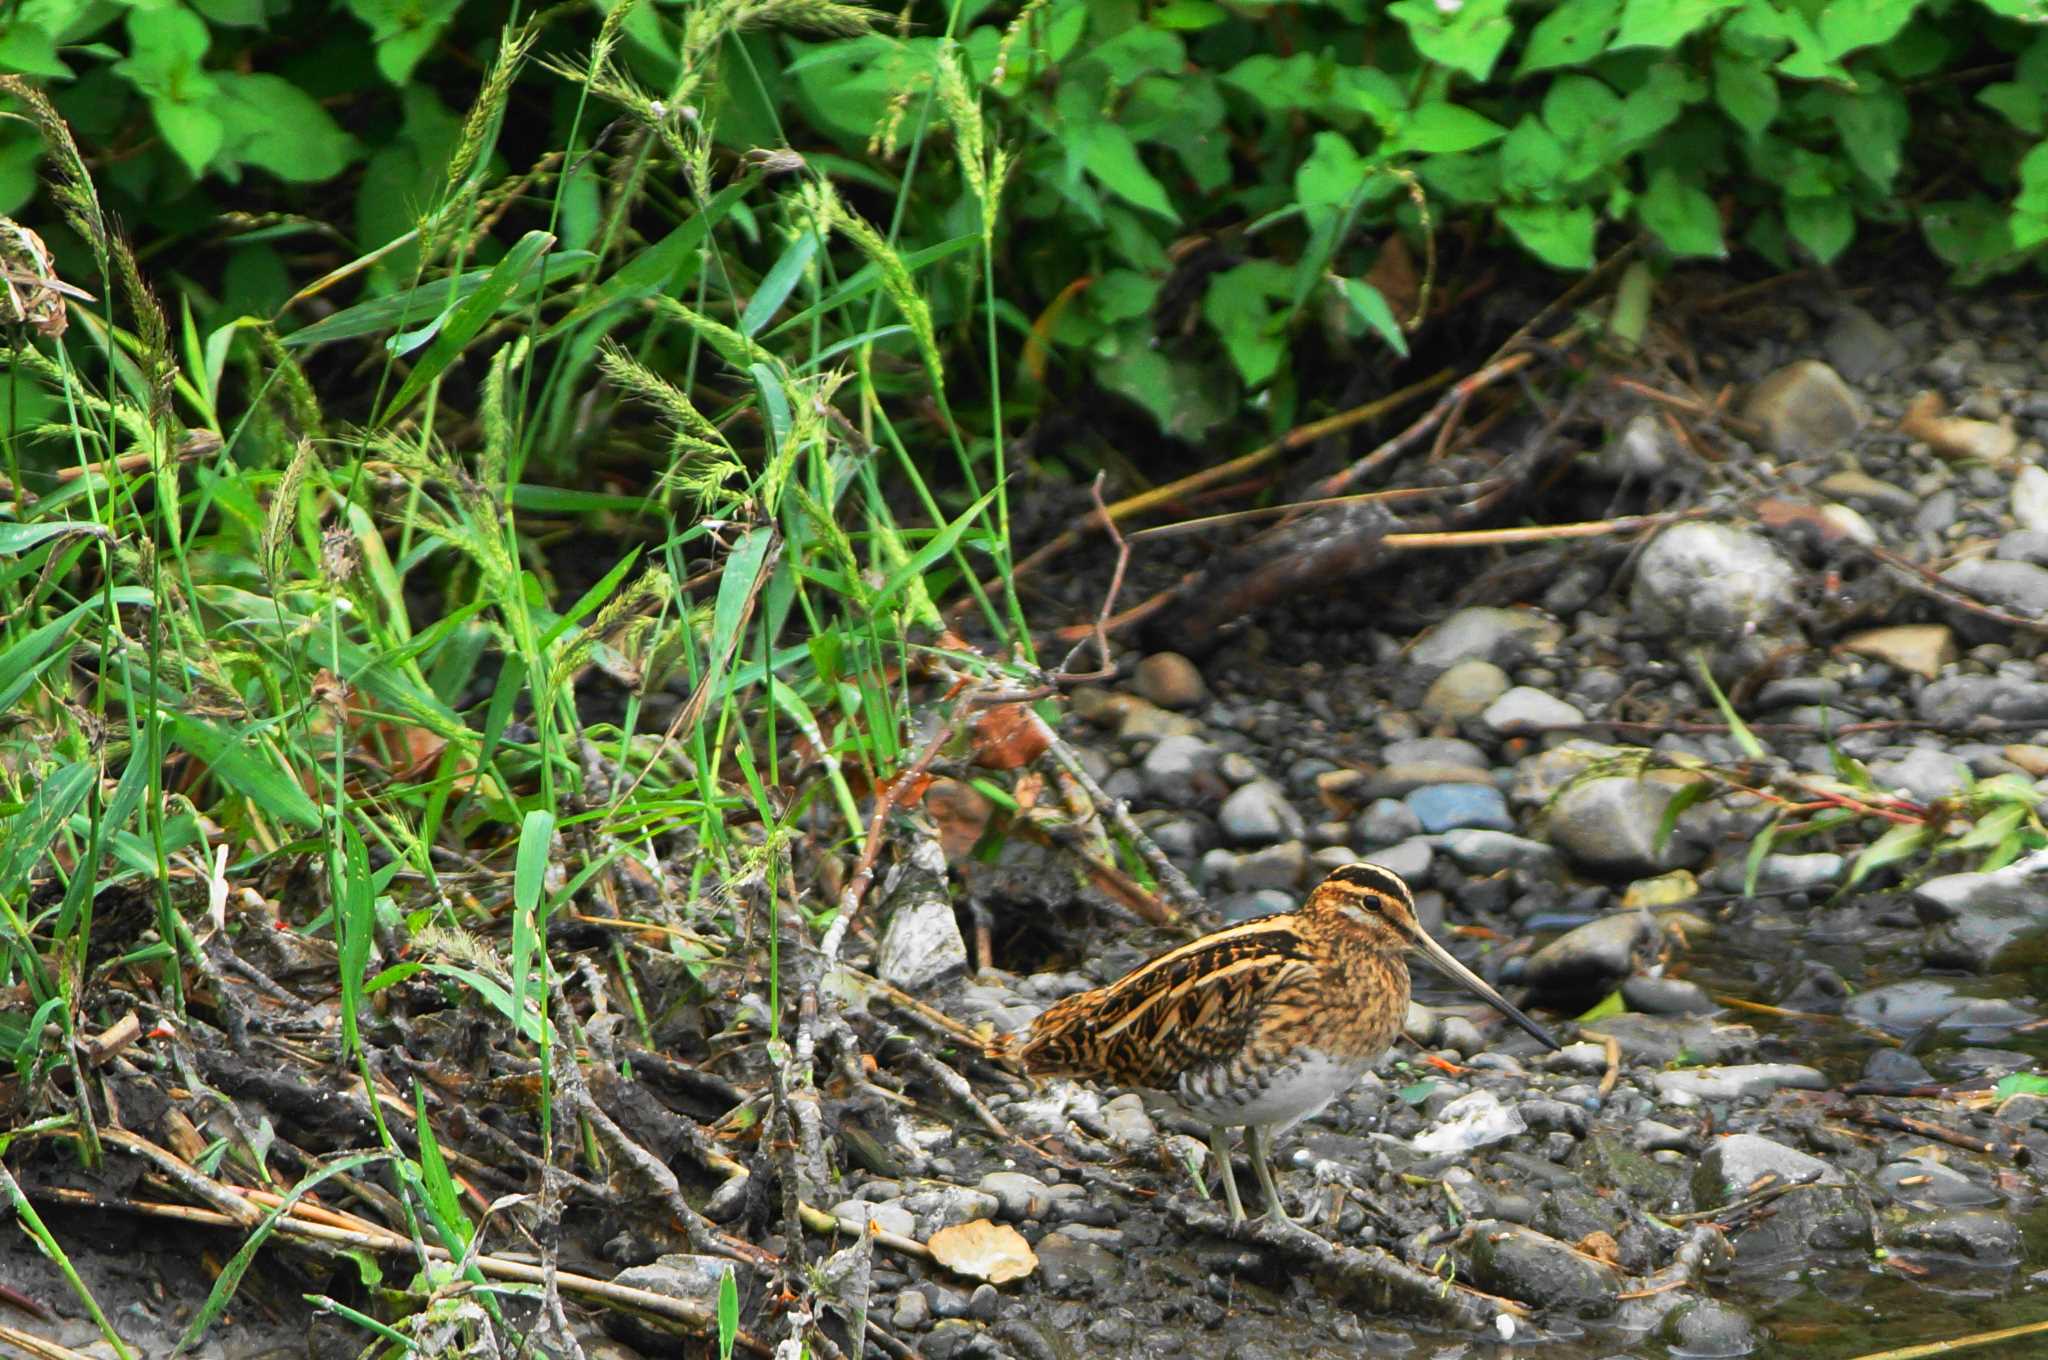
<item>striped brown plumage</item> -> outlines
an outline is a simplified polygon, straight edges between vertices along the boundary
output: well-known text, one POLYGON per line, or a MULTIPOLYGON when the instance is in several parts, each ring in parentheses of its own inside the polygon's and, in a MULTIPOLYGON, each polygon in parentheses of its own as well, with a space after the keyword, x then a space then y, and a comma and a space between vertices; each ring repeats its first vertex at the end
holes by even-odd
POLYGON ((1318 1112, 1353 1084, 1393 1041, 1405 1018, 1411 992, 1404 951, 1415 947, 1553 1048, 1556 1042, 1429 938, 1415 921, 1412 895, 1398 875, 1378 865, 1359 863, 1337 869, 1316 888, 1301 909, 1232 926, 1167 952, 1102 987, 1061 999, 1002 1049, 1032 1075, 1076 1077, 1157 1091, 1209 1125, 1233 1219, 1244 1217, 1224 1143, 1228 1127, 1245 1126, 1269 1212, 1285 1218, 1269 1168, 1270 1135, 1318 1112))

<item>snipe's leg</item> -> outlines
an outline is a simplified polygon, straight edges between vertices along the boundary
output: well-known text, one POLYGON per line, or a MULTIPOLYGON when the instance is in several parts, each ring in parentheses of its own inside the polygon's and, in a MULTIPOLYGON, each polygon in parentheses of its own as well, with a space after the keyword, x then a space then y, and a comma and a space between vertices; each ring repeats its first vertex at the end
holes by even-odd
POLYGON ((1243 1222, 1246 1218, 1235 1181, 1228 1139, 1228 1129, 1222 1125, 1212 1125, 1210 1145, 1226 1195, 1232 1223, 1243 1222))
POLYGON ((1250 1150, 1262 1191, 1266 1198, 1268 1215, 1276 1220, 1292 1224, 1297 1222, 1286 1210, 1271 1169, 1271 1132, 1263 1126, 1249 1125, 1247 1129, 1250 1150))

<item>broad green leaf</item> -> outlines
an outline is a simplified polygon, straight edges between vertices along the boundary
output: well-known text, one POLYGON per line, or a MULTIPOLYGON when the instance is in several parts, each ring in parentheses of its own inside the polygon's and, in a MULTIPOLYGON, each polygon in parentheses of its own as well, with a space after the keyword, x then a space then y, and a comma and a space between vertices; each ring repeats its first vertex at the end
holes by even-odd
POLYGON ((460 7, 461 0, 348 0, 347 9, 369 28, 376 45, 376 61, 380 74, 395 87, 406 84, 418 62, 427 54, 460 7))
POLYGON ((728 1264, 720 1277, 716 1306, 717 1340, 720 1360, 731 1360, 738 1334, 738 1316, 739 1304, 735 1269, 728 1264))
POLYGON ((1817 27, 1822 44, 1831 56, 1838 58, 1856 49, 1888 42, 1902 30, 1922 4, 1922 0, 1836 0, 1820 11, 1817 27))
POLYGON ((1563 66, 1585 64, 1601 54, 1614 31, 1622 0, 1566 0, 1532 27, 1523 57, 1516 71, 1517 78, 1563 66))
POLYGON ((0 69, 43 78, 69 80, 74 73, 58 56, 56 44, 50 35, 26 17, 20 9, 16 9, 0 31, 0 69))
POLYGON ((0 522, 0 555, 19 553, 53 538, 75 535, 91 535, 112 542, 114 537, 101 525, 89 522, 59 520, 29 523, 0 522))
POLYGON ((1285 268, 1270 260, 1252 260, 1212 276, 1203 301, 1203 315, 1223 341, 1224 346, 1248 388, 1260 386, 1272 377, 1287 353, 1286 341, 1279 332, 1280 310, 1275 304, 1291 296, 1291 281, 1285 268))
POLYGON ((1324 129, 1314 136, 1310 153, 1295 170, 1294 185, 1296 198, 1306 208, 1331 208, 1351 202, 1364 183, 1371 169, 1371 162, 1358 155, 1348 138, 1341 133, 1324 129))
POLYGON ((310 183, 333 178, 360 155, 361 143, 341 129, 313 97, 279 75, 222 72, 215 77, 221 90, 208 107, 223 120, 225 157, 266 171, 287 182, 310 183))
POLYGON ((1450 7, 1433 0, 1398 0, 1387 6, 1387 13, 1402 22, 1417 50, 1429 61, 1462 73, 1477 81, 1485 81, 1514 33, 1513 21, 1508 17, 1508 0, 1466 0, 1450 7))
POLYGON ((2048 1077, 2032 1072, 2016 1072, 2001 1078, 1994 1088, 1994 1098, 2001 1102, 2017 1095, 2048 1095, 2048 1077))
POLYGON ((1472 150, 1498 141, 1508 133, 1504 126, 1469 108, 1444 101, 1432 101, 1415 110, 1400 121, 1388 150, 1430 153, 1448 153, 1472 150))
POLYGON ((1594 264, 1593 245, 1597 225, 1592 209, 1582 206, 1531 205, 1504 207, 1499 212, 1500 219, 1523 247, 1543 262, 1559 269, 1586 269, 1594 264))
POLYGON ((1786 226, 1791 236, 1821 264, 1831 264, 1850 243, 1856 233, 1853 210, 1845 197, 1788 197, 1783 204, 1786 226))
POLYGON ((490 320, 500 304, 522 283, 556 241, 552 233, 531 230, 507 252, 472 296, 462 302, 381 414, 379 424, 386 423, 441 376, 490 320))
POLYGON ((1500 148, 1501 190, 1512 196, 1535 196, 1551 189, 1569 176, 1576 168, 1569 162, 1564 144, 1536 113, 1524 115, 1500 148))
POLYGON ((1850 157, 1860 172, 1880 188, 1889 190, 1901 167, 1903 142, 1909 129, 1909 114, 1904 97, 1891 87, 1875 86, 1865 93, 1833 93, 1830 100, 1832 117, 1850 157))
POLYGON ((1723 52, 1716 52, 1713 61, 1713 83, 1715 100, 1726 114, 1753 139, 1760 136, 1778 116, 1780 98, 1776 79, 1768 71, 1754 62, 1723 52))
POLYGON ((199 104, 154 97, 149 102, 153 118, 166 143, 195 178, 203 173, 225 142, 226 130, 219 117, 208 108, 199 104))
POLYGON ((1611 45, 1615 49, 1638 47, 1670 48, 1719 14, 1741 4, 1743 0, 1627 0, 1623 8, 1618 31, 1611 45))
POLYGON ((1068 140, 1069 152, 1086 172, 1107 190, 1135 206, 1155 213, 1174 223, 1180 219, 1162 183, 1147 169, 1128 133, 1112 122, 1097 122, 1074 131, 1068 140))

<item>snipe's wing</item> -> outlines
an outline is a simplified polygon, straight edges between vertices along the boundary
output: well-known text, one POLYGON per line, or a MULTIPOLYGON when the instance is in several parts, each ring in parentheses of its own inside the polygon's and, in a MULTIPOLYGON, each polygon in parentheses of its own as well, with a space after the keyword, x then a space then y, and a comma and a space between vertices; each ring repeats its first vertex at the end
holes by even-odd
POLYGON ((1159 956, 1104 987, 1058 1001, 1036 1020, 1018 1053, 1027 1071, 1037 1074, 1087 1076, 1121 1085, 1170 1090, 1182 1074, 1233 1060, 1255 1044, 1269 1008, 1295 988, 1314 979, 1316 973, 1291 914, 1266 917, 1220 931, 1159 956))

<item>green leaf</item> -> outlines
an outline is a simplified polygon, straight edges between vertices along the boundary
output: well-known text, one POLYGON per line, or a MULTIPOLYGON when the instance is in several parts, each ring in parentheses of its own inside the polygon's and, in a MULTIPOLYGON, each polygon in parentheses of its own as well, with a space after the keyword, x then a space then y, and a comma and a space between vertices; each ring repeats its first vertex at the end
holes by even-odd
POLYGON ((1838 58, 1855 49, 1889 42, 1905 27, 1923 0, 1836 0, 1820 11, 1817 27, 1821 43, 1831 56, 1838 58))
POLYGON ((1637 47, 1670 48, 1722 12, 1742 4, 1744 0, 1627 0, 1620 19, 1619 30, 1610 46, 1614 49, 1637 47))
POLYGON ((1600 1001, 1575 1019, 1578 1024, 1591 1023, 1627 1013, 1628 1007, 1618 989, 1609 993, 1600 1001))
POLYGON ((97 779, 97 770, 85 761, 59 767, 40 783, 24 809, 6 820, 4 839, 0 839, 0 894, 14 899, 29 879, 39 861, 58 847, 64 826, 78 808, 97 779))
MULTIPOLYGON (((897 598, 912 580, 919 577, 941 558, 952 552, 964 534, 979 518, 981 513, 997 494, 993 487, 976 501, 964 512, 933 535, 907 560, 892 570, 875 597, 877 608, 893 608, 897 598)), ((721 581, 720 610, 725 604, 723 584, 721 581)))
POLYGON ((1696 779, 1678 787, 1662 811, 1653 838, 1653 847, 1660 855, 1676 830, 1678 822, 1687 810, 1711 799, 1715 792, 1715 786, 1707 779, 1696 779))
POLYGON ((1076 163, 1107 190, 1135 206, 1157 214, 1176 224, 1180 219, 1163 185, 1146 167, 1128 133, 1118 125, 1103 120, 1075 130, 1068 140, 1069 154, 1076 163))
POLYGON ((4 31, 0 31, 0 69, 51 79, 70 79, 74 73, 59 57, 54 39, 17 9, 5 22, 4 31))
POLYGON ((475 1232, 474 1226, 462 1209, 459 1191, 441 1151, 428 1114, 422 1085, 415 1081, 415 1131, 419 1147, 419 1184, 425 1192, 424 1200, 441 1246, 457 1259, 463 1258, 475 1232))
POLYGON ((381 414, 379 424, 387 423, 447 370, 472 339, 486 326, 499 306, 530 273, 556 241, 551 233, 531 230, 505 254, 474 294, 461 303, 381 414))
POLYGON ((693 277, 700 248, 710 230, 719 224, 757 182, 757 177, 750 174, 729 185, 703 205, 702 209, 655 243, 643 249, 602 283, 592 287, 569 314, 545 329, 541 339, 551 339, 610 306, 673 288, 686 266, 693 277))
POLYGON ((228 727, 182 713, 170 714, 171 743, 189 752, 208 769, 224 791, 247 798, 272 819, 305 831, 321 826, 320 812, 296 779, 267 758, 268 746, 252 739, 252 734, 243 726, 228 727))
POLYGON ((1776 118, 1780 107, 1780 98, 1776 79, 1765 69, 1756 63, 1718 50, 1713 57, 1713 84, 1715 100, 1726 114, 1753 139, 1761 135, 1776 118))
POLYGON ((376 61, 380 74, 395 87, 406 84, 418 62, 427 54, 460 7, 461 0, 348 0, 347 9, 369 28, 376 45, 376 61))
POLYGON ((2016 1072, 2001 1078, 1994 1088, 1994 1098, 2001 1102, 2016 1095, 2048 1095, 2048 1076, 2030 1072, 2016 1072))
POLYGON ((1506 136, 1507 130, 1504 126, 1468 108, 1447 102, 1435 101, 1423 105, 1401 121, 1387 150, 1432 153, 1449 153, 1465 151, 1488 145, 1506 136))
POLYGON ((1696 674, 1708 692, 1729 732, 1730 739, 1746 759, 1763 760, 1768 754, 1766 749, 1737 713, 1731 702, 1713 676, 1703 649, 1694 652, 1692 658, 1696 674))
POLYGON ((1783 204, 1787 230, 1795 240, 1823 265, 1832 263, 1854 238, 1855 222, 1852 208, 1845 197, 1788 197, 1783 204))
POLYGON ((1593 246, 1596 230, 1596 220, 1591 209, 1583 206, 1530 205, 1503 207, 1498 217, 1523 247, 1540 260, 1556 268, 1569 270, 1590 268, 1594 264, 1593 246))
POLYGON ((208 109, 196 104, 156 98, 149 101, 153 118, 165 141, 191 174, 196 177, 203 173, 225 141, 225 128, 220 119, 208 109))
MULTIPOLYGON (((297 348, 378 334, 435 319, 428 338, 438 333, 456 307, 483 286, 493 271, 481 269, 464 272, 453 280, 431 279, 397 294, 374 298, 334 313, 283 338, 286 347, 297 348)), ((504 299, 504 307, 517 306, 536 290, 587 267, 594 258, 589 251, 551 253, 543 268, 528 276, 504 299)))
POLYGON ((263 169, 290 183, 312 183, 332 178, 353 162, 362 149, 356 139, 343 131, 315 99, 281 76, 224 72, 217 77, 221 92, 209 107, 218 112, 225 126, 225 150, 228 157, 263 169))
POLYGON ((2017 129, 2037 137, 2048 129, 2048 123, 2044 123, 2044 89, 2031 83, 2015 82, 1997 82, 1978 90, 1977 100, 2000 114, 2017 129))
POLYGON ((739 329, 745 336, 754 337, 770 321, 802 278, 820 243, 816 232, 806 228, 789 244, 762 280, 743 312, 739 329))
POLYGON ((1832 118, 1857 169, 1880 188, 1888 190, 1901 167, 1902 147, 1910 122, 1905 98, 1892 87, 1873 87, 1865 93, 1832 93, 1832 118))
POLYGON ((738 1312, 739 1304, 735 1269, 728 1264, 720 1277, 716 1307, 719 1360, 731 1360, 738 1334, 738 1312))
POLYGON ((1362 320, 1402 358, 1408 357, 1409 349, 1406 336, 1383 295, 1369 282, 1353 278, 1341 278, 1338 282, 1346 299, 1362 320))
POLYGON ((129 55, 114 64, 112 70, 150 99, 176 103, 199 103, 210 97, 216 89, 211 78, 200 66, 211 42, 206 22, 190 11, 174 4, 130 10, 126 25, 130 39, 129 55))
POLYGON ((1203 315, 1223 341, 1224 347, 1248 387, 1257 387, 1271 379, 1285 357, 1288 345, 1279 330, 1279 311, 1273 303, 1291 297, 1291 282, 1284 267, 1267 260, 1252 260, 1211 277, 1203 302, 1203 315))
POLYGON ((1449 7, 1432 0, 1398 0, 1387 6, 1387 13, 1403 22, 1416 49, 1430 61, 1466 75, 1476 81, 1485 81, 1515 31, 1508 13, 1508 0, 1467 0, 1449 7))
POLYGON ((1776 842, 1783 814, 1778 814, 1754 839, 1746 855, 1742 891, 1745 898, 1754 897, 1763 861, 1770 853, 1776 842))
POLYGON ((1536 196, 1550 190, 1561 182, 1572 169, 1562 142, 1537 114, 1524 115, 1500 149, 1501 189, 1510 196, 1536 196))
POLYGON ((1294 186, 1297 201, 1307 208, 1332 208, 1351 203, 1365 182, 1372 163, 1357 153, 1345 134, 1324 129, 1315 134, 1310 153, 1295 171, 1294 186))
POLYGON ((1845 894, 1877 870, 1905 861, 1929 846, 1938 834, 1934 828, 1918 823, 1895 823, 1874 842, 1859 853, 1853 862, 1839 894, 1845 894))
POLYGON ((1397 1088, 1396 1094, 1404 1103, 1419 1107, 1438 1089, 1440 1084, 1433 1079, 1425 1079, 1397 1088))
POLYGON ((1550 69, 1589 62, 1603 52, 1614 29, 1622 0, 1567 0, 1535 24, 1515 75, 1519 78, 1550 69))

